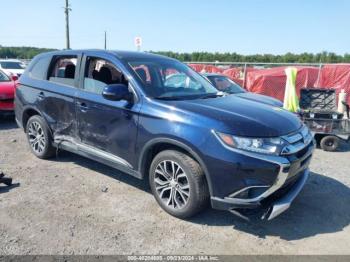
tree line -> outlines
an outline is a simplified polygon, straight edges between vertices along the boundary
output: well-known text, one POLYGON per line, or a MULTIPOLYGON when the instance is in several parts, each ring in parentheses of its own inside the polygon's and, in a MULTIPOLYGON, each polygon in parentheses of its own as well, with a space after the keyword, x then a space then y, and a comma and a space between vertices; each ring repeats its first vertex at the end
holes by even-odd
POLYGON ((0 46, 0 58, 11 58, 26 59, 30 59, 37 55, 44 52, 53 51, 54 49, 45 48, 27 47, 6 47, 0 46))
MULTIPOLYGON (((177 52, 165 51, 160 52, 150 51, 150 52, 167 56, 183 61, 190 62, 190 61, 197 62, 245 62, 268 63, 350 63, 350 54, 339 55, 332 52, 323 52, 314 54, 312 53, 303 53, 299 54, 287 53, 283 55, 264 54, 244 55, 235 53, 203 52, 181 53, 177 52)), ((40 53, 54 50, 56 49, 29 47, 4 47, 0 46, 0 58, 9 58, 30 59, 40 53)))
POLYGON ((325 52, 313 54, 314 53, 303 53, 299 54, 287 53, 283 55, 264 54, 244 55, 239 54, 235 53, 218 53, 202 52, 184 53, 180 53, 168 51, 169 52, 152 52, 154 53, 163 55, 177 59, 181 61, 206 62, 245 62, 268 63, 350 63, 350 54, 340 55, 330 52, 325 52))

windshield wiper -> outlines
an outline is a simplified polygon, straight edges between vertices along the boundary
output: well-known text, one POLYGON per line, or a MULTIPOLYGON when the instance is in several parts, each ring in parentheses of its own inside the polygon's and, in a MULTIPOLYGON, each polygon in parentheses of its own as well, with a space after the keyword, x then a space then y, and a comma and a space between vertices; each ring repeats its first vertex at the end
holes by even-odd
POLYGON ((239 94, 246 93, 244 91, 226 91, 227 94, 239 94))
POLYGON ((157 96, 159 97, 154 97, 155 99, 162 100, 182 100, 185 98, 183 97, 167 96, 157 96))
POLYGON ((224 92, 218 92, 216 93, 211 93, 201 96, 200 99, 214 98, 218 97, 222 97, 226 95, 224 92))
POLYGON ((199 99, 197 98, 203 99, 219 97, 219 96, 221 97, 227 95, 226 93, 222 92, 218 92, 216 93, 210 93, 199 96, 197 95, 179 96, 160 96, 154 97, 155 99, 164 100, 182 100, 199 99))

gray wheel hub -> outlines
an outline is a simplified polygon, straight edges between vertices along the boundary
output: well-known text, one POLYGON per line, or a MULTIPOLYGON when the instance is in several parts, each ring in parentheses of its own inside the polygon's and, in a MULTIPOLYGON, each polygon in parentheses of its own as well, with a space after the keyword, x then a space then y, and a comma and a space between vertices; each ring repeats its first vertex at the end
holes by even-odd
POLYGON ((28 136, 30 145, 33 151, 40 154, 45 149, 46 141, 45 135, 42 127, 40 123, 36 121, 32 121, 34 122, 31 122, 28 128, 28 136))
POLYGON ((164 160, 157 165, 154 176, 154 181, 156 192, 163 203, 167 206, 174 209, 181 209, 185 207, 188 202, 190 195, 190 188, 188 178, 182 167, 176 162, 171 160, 164 160))

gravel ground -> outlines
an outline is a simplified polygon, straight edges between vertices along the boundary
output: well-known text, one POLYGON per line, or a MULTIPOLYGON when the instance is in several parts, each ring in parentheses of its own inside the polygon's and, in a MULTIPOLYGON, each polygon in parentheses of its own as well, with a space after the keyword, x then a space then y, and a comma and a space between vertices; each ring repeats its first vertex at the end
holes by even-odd
POLYGON ((13 119, 5 120, 0 118, 0 169, 8 176, 13 177, 15 185, 10 188, 0 187, 0 254, 169 254, 350 254, 350 147, 344 144, 340 152, 330 153, 316 150, 311 166, 312 175, 304 189, 288 211, 270 222, 246 222, 226 212, 208 209, 199 215, 187 221, 174 218, 162 211, 153 198, 145 182, 141 181, 105 166, 67 152, 60 152, 57 158, 48 161, 38 159, 30 153, 24 134, 14 123, 13 119))

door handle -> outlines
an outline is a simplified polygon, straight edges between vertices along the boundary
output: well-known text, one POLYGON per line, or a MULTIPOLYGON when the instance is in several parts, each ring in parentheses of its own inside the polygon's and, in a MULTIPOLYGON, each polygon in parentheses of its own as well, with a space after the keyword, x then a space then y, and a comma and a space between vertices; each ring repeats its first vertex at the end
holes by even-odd
POLYGON ((79 107, 82 112, 86 112, 88 109, 88 107, 86 103, 82 102, 77 102, 78 107, 79 107))
POLYGON ((46 97, 45 96, 44 92, 40 92, 38 95, 38 99, 41 100, 42 100, 46 97))

